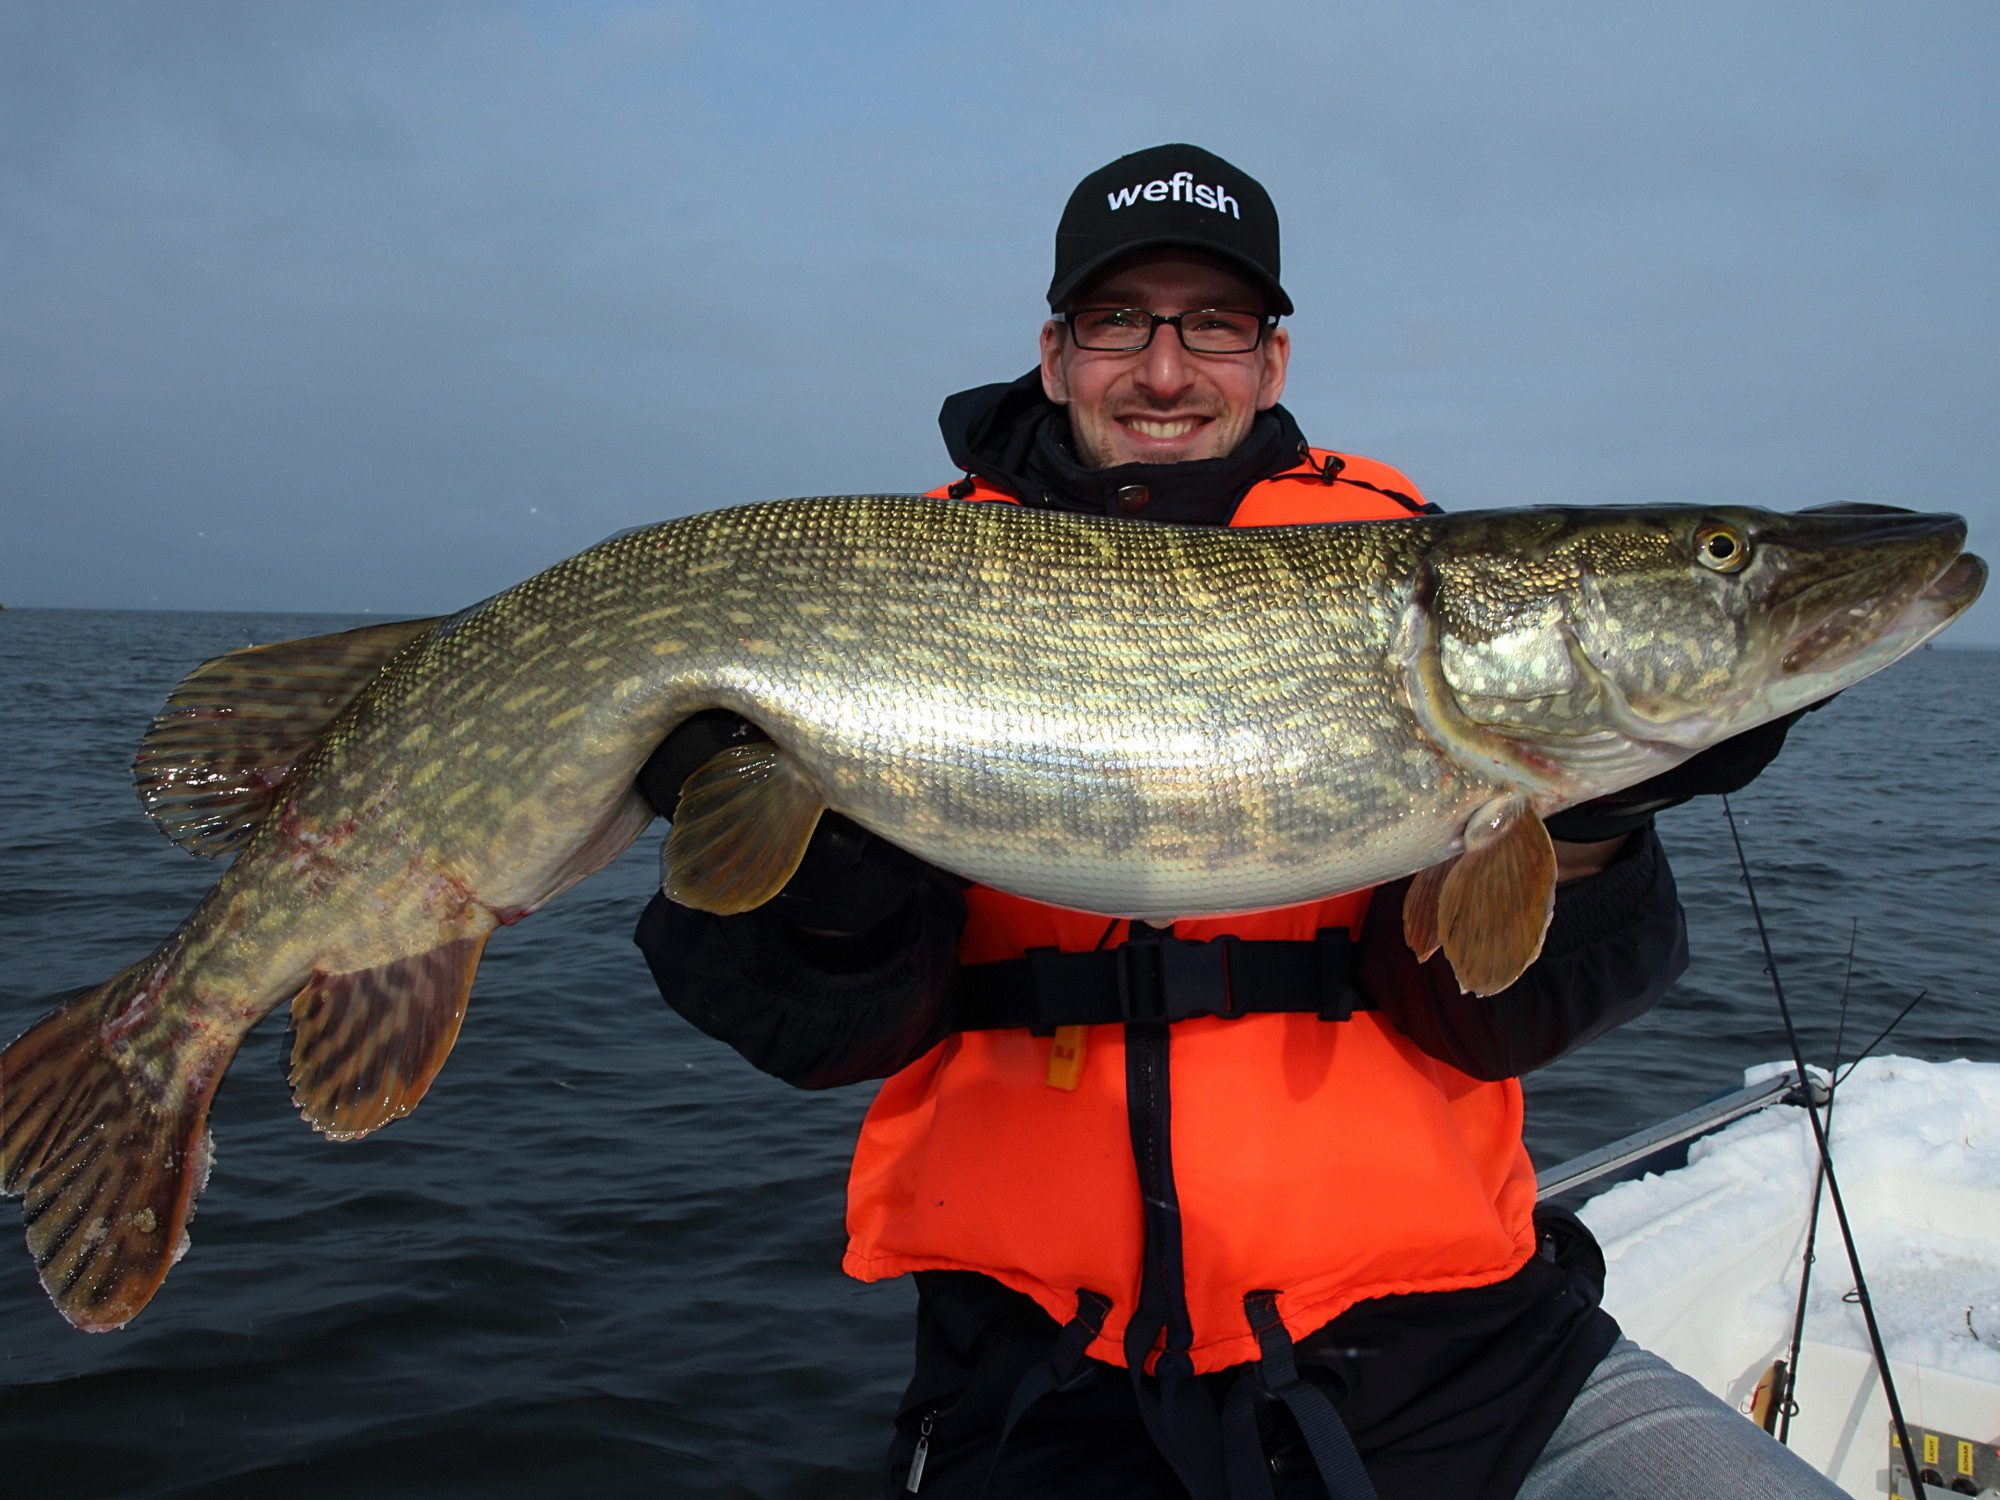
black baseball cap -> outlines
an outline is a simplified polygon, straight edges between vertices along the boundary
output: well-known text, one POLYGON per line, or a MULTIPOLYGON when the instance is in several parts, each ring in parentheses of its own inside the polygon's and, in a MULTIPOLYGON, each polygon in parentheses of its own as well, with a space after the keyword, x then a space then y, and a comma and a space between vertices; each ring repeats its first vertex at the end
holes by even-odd
POLYGON ((1279 282, 1279 226, 1276 210, 1262 185, 1217 155, 1188 144, 1167 144, 1126 155, 1086 177, 1072 193, 1058 226, 1055 245, 1055 272, 1047 298, 1053 310, 1115 260, 1146 249, 1183 248, 1205 252, 1236 266, 1267 293, 1273 313, 1290 314, 1294 307, 1279 282))

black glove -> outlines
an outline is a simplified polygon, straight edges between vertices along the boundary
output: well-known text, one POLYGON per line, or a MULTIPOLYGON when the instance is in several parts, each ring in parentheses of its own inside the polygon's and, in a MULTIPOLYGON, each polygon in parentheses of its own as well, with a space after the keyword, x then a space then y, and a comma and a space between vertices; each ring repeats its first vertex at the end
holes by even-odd
MULTIPOLYGON (((835 812, 823 814, 795 874, 766 908, 801 928, 836 934, 860 934, 885 924, 907 908, 932 867, 835 812)), ((711 710, 694 715, 674 730, 651 755, 637 776, 638 787, 659 814, 671 821, 686 779, 722 749, 769 738, 753 724, 728 710, 711 710)))
POLYGON ((637 774, 637 786, 660 816, 672 822, 685 781, 714 755, 727 748, 769 738, 753 724, 730 711, 717 709, 700 712, 681 722, 655 750, 637 774))
POLYGON ((1656 813, 1700 795, 1732 794, 1744 788, 1777 757, 1791 728, 1803 714, 1822 708, 1838 694, 1715 744, 1669 771, 1634 786, 1557 813, 1544 821, 1552 839, 1578 843, 1600 842, 1623 836, 1650 825, 1656 813))

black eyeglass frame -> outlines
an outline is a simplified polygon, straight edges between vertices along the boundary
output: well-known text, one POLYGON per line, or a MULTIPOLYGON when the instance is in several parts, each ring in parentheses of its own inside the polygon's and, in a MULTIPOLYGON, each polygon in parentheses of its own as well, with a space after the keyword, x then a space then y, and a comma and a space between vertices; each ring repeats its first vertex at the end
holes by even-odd
POLYGON ((1175 315, 1161 315, 1142 308, 1104 306, 1081 308, 1052 313, 1052 321, 1064 326, 1077 348, 1092 352, 1140 352, 1149 348, 1161 325, 1172 325, 1187 353, 1228 355, 1254 352, 1262 346, 1268 335, 1279 324, 1279 314, 1255 314, 1244 309, 1212 308, 1191 309, 1175 315), (1259 319, 1256 341, 1246 348, 1227 350, 1202 350, 1189 346, 1182 319, 1189 317, 1197 317, 1209 313, 1222 313, 1259 319), (1144 317, 1150 320, 1144 341, 1138 345, 1119 347, 1085 344, 1073 319, 1082 313, 1121 313, 1144 317))

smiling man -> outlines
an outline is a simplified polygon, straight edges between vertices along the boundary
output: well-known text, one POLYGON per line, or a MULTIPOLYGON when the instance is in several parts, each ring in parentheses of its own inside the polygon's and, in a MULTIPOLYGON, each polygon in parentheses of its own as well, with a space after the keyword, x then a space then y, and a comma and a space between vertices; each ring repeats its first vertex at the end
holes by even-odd
MULTIPOLYGON (((848 1195, 848 1273, 868 1281, 915 1273, 919 1294, 916 1370, 896 1419, 885 1493, 948 1497, 1075 1497, 1576 1500, 1672 1493, 1839 1494, 1749 1423, 1628 1342, 1596 1304, 1602 1261, 1575 1219, 1537 1214, 1518 1078, 1648 1009, 1686 965, 1682 917, 1650 812, 1686 794, 1740 786, 1777 750, 1773 740, 1688 762, 1671 792, 1553 818, 1561 881, 1541 957, 1510 988, 1484 1001, 1461 994, 1443 957, 1419 963, 1401 934, 1404 882, 1273 911, 1156 926, 1043 905, 946 875, 829 814, 788 888, 760 910, 722 918, 654 899, 636 934, 670 1005, 771 1074, 811 1089, 883 1078, 857 1144, 848 1195)), ((1236 526, 1399 519, 1433 510, 1394 468, 1308 444, 1280 402, 1290 353, 1275 211, 1257 182, 1205 150, 1174 144, 1127 156, 1085 179, 1064 210, 1036 370, 947 399, 939 421, 962 478, 935 494, 1184 525, 1236 526)), ((719 749, 761 732, 730 714, 706 713, 675 732, 641 773, 641 788, 671 818, 685 778, 719 749)))
POLYGON ((1278 321, 1293 308, 1278 279, 1278 223, 1267 193, 1254 180, 1207 152, 1183 144, 1136 153, 1095 172, 1075 189, 1060 223, 1039 367, 1013 383, 981 387, 949 398, 939 419, 951 458, 970 476, 950 494, 1194 524, 1240 524, 1239 509, 1252 490, 1282 475, 1287 482, 1256 497, 1247 520, 1356 519, 1404 516, 1428 509, 1397 471, 1365 459, 1312 450, 1282 405, 1291 338, 1278 321))

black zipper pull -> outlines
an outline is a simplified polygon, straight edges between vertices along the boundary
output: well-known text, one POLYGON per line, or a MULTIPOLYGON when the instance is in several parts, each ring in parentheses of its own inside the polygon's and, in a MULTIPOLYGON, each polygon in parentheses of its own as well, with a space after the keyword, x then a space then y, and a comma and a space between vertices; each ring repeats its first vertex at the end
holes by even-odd
POLYGON ((925 1415, 921 1422, 918 1441, 912 1457, 909 1474, 906 1484, 906 1494, 919 1492, 930 1446, 930 1435, 936 1419, 935 1413, 925 1415))

